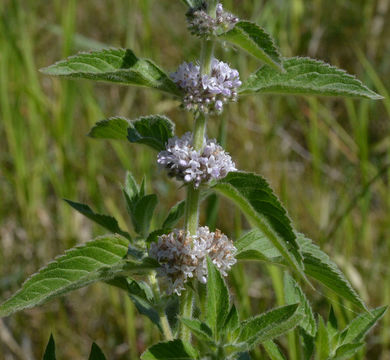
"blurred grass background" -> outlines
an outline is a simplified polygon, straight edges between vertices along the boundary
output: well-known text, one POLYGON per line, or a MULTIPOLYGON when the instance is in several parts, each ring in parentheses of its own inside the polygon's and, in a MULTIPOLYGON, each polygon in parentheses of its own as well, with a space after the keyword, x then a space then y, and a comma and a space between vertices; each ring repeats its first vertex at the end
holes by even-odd
MULTIPOLYGON (((64 250, 104 232, 71 210, 61 199, 66 198, 86 203, 95 209, 117 216, 124 228, 128 223, 120 188, 126 169, 131 170, 139 181, 145 173, 150 191, 158 192, 161 202, 156 216, 161 218, 182 195, 177 185, 156 170, 155 154, 144 148, 128 144, 93 140, 84 136, 96 121, 115 114, 135 118, 146 114, 165 113, 173 119, 180 134, 191 127, 191 119, 169 98, 147 90, 48 78, 38 73, 39 69, 78 51, 108 46, 132 48, 140 56, 152 58, 170 72, 184 60, 197 59, 200 42, 192 39, 185 28, 184 9, 180 0, 83 0, 1 0, 0 7, 0 299, 4 299, 17 289, 25 278, 64 250)), ((224 0, 226 8, 265 27, 275 38, 285 56, 301 55, 319 58, 348 70, 386 98, 381 102, 294 97, 260 96, 246 98, 226 109, 223 120, 212 120, 209 135, 226 137, 226 145, 240 169, 258 172, 267 178, 288 209, 299 230, 307 234, 336 260, 370 307, 390 303, 390 122, 390 26, 390 0, 384 0, 260 0, 254 1, 224 0)), ((92 340, 99 343, 109 359, 137 359, 147 344, 159 338, 149 321, 139 317, 130 301, 115 289, 97 284, 33 310, 25 311, 0 322, 0 359, 39 359, 52 331, 55 335, 59 359, 87 359, 92 340)), ((230 279, 243 316, 263 311, 281 301, 279 292, 273 290, 272 283, 279 284, 280 271, 257 264, 237 267, 230 279)), ((390 312, 368 338, 368 344, 358 359, 390 359, 390 312)), ((349 306, 323 288, 308 294, 316 311, 326 315, 329 310, 329 299, 333 300, 342 326, 353 315, 349 306)), ((226 202, 221 202, 221 212, 217 220, 217 227, 236 238, 248 225, 226 202)), ((230 49, 219 49, 218 56, 239 69, 243 79, 260 65, 254 59, 230 49)), ((253 354, 259 360, 263 356, 260 349, 253 354)))

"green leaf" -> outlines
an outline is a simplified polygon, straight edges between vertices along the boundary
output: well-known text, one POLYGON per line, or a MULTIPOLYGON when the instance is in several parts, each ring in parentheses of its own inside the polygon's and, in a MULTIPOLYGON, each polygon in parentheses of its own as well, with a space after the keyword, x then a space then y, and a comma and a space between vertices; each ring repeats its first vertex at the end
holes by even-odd
POLYGON ((228 336, 229 339, 231 340, 235 338, 236 332, 240 324, 239 315, 236 308, 234 304, 233 304, 226 318, 226 319, 225 323, 223 327, 228 336))
POLYGON ((243 322, 240 328, 241 329, 238 341, 243 348, 249 349, 258 343, 262 343, 266 341, 271 340, 289 331, 299 324, 302 316, 298 310, 299 304, 294 304, 281 307, 270 311, 243 322))
POLYGON ((188 343, 184 342, 179 339, 174 340, 166 342, 161 342, 152 346, 144 352, 141 356, 141 360, 192 360, 196 359, 198 355, 195 349, 188 343))
POLYGON ((188 328, 189 328, 194 335, 201 340, 211 343, 213 343, 213 334, 211 329, 204 323, 197 319, 191 319, 181 318, 180 321, 188 328))
POLYGON ((302 259, 296 237, 289 218, 285 210, 265 180, 260 176, 255 174, 242 172, 231 172, 214 186, 214 189, 221 193, 235 202, 241 209, 255 226, 259 228, 278 250, 293 269, 306 279, 303 270, 302 259))
POLYGON ((303 314, 303 319, 299 325, 309 336, 315 337, 317 331, 316 322, 313 314, 312 309, 305 295, 300 287, 296 281, 287 273, 284 274, 284 288, 286 304, 293 304, 300 303, 299 310, 303 314))
POLYGON ((88 205, 83 204, 75 202, 65 199, 66 202, 73 208, 91 220, 100 225, 111 232, 119 234, 129 239, 131 239, 130 235, 126 231, 121 230, 116 219, 110 216, 95 213, 88 205))
POLYGON ((295 58, 288 58, 283 61, 284 72, 280 72, 268 66, 264 66, 248 78, 243 84, 239 91, 242 94, 261 93, 308 95, 337 96, 373 99, 381 99, 382 97, 368 88, 353 76, 348 74, 344 71, 323 62, 314 59, 294 57, 295 58))
POLYGON ((339 339, 338 322, 336 316, 334 312, 333 306, 331 306, 328 318, 327 325, 327 330, 330 341, 332 348, 336 347, 338 343, 339 339))
POLYGON ((272 340, 267 340, 269 341, 266 341, 262 344, 267 354, 271 360, 285 360, 285 358, 278 347, 272 340))
POLYGON ((112 117, 107 119, 99 121, 94 126, 90 131, 88 135, 93 138, 102 139, 127 140, 128 129, 131 123, 126 118, 120 117, 112 117))
POLYGON ((154 211, 157 205, 158 201, 157 195, 151 194, 152 195, 147 195, 138 200, 135 206, 133 214, 133 224, 136 232, 145 238, 147 236, 154 211))
POLYGON ((387 306, 383 306, 362 314, 355 318, 343 331, 341 335, 342 344, 354 343, 358 343, 362 341, 368 332, 377 322, 383 316, 387 309, 387 306))
POLYGON ((58 76, 62 76, 72 78, 80 78, 121 84, 147 87, 160 90, 169 93, 173 95, 180 96, 180 91, 176 85, 167 74, 151 61, 147 59, 139 59, 130 49, 104 49, 99 51, 83 52, 56 63, 48 67, 41 69, 44 74, 58 76))
POLYGON ((301 246, 301 251, 304 257, 305 273, 320 282, 338 295, 354 304, 360 308, 366 310, 366 306, 344 275, 333 261, 331 261, 328 255, 322 251, 308 239, 302 235, 298 235, 298 240, 301 246))
POLYGON ((144 282, 132 280, 128 287, 128 294, 130 298, 133 302, 140 314, 141 314, 147 317, 156 325, 157 325, 160 331, 162 330, 160 320, 160 316, 158 311, 155 307, 152 301, 154 297, 149 285, 144 282))
POLYGON ((346 344, 341 346, 337 349, 336 353, 332 359, 333 360, 347 360, 352 358, 364 345, 364 343, 354 343, 352 344, 346 344))
POLYGON ((164 116, 160 115, 153 115, 149 116, 145 116, 131 122, 128 131, 128 140, 133 143, 139 143, 147 145, 158 151, 165 150, 168 139, 174 136, 174 131, 175 127, 173 122, 168 118, 164 116))
POLYGON ((148 258, 143 259, 131 260, 125 259, 128 252, 128 240, 118 235, 109 235, 100 237, 69 250, 25 281, 22 288, 0 306, 0 317, 7 316, 17 311, 40 305, 54 298, 98 281, 108 281, 122 275, 133 273, 139 273, 158 267, 157 263, 148 258))
POLYGON ((271 67, 279 71, 283 68, 282 60, 279 52, 272 38, 266 31, 256 24, 248 21, 240 21, 235 24, 234 28, 225 33, 221 34, 219 38, 238 46, 271 67))
POLYGON ((277 249, 263 233, 258 229, 253 229, 245 234, 239 239, 234 243, 237 250, 237 252, 235 256, 237 260, 256 260, 273 263, 277 258, 279 262, 282 260, 280 253, 277 249))
POLYGON ((43 356, 43 360, 56 360, 55 347, 55 342, 52 334, 51 333, 49 340, 49 341, 46 347, 45 352, 43 356))
POLYGON ((180 201, 174 206, 170 209, 169 213, 162 226, 163 229, 172 229, 184 215, 185 211, 185 201, 180 201))
POLYGON ((131 207, 133 207, 133 203, 137 202, 140 196, 141 196, 139 187, 132 174, 128 171, 126 173, 124 191, 128 197, 130 201, 131 205, 131 207))
POLYGON ((316 351, 315 360, 328 360, 330 355, 331 350, 330 347, 330 341, 326 327, 324 321, 322 317, 319 317, 318 330, 316 338, 315 345, 316 351))
MULTIPOLYGON (((365 304, 353 288, 349 282, 334 262, 330 260, 329 256, 312 243, 312 241, 301 234, 297 234, 297 238, 303 258, 304 270, 305 274, 315 279, 327 287, 341 297, 351 302, 360 308, 366 310, 365 304)), ((245 260, 258 260, 280 265, 288 265, 283 259, 279 251, 264 234, 260 230, 256 229, 249 232, 234 243, 237 249, 236 259, 245 260)))
POLYGON ((98 345, 94 342, 92 345, 89 357, 89 360, 106 360, 106 358, 104 354, 98 345))
POLYGON ((206 302, 207 306, 206 311, 206 315, 207 323, 212 330, 215 338, 218 339, 219 332, 222 328, 228 315, 229 311, 230 304, 229 293, 226 285, 222 276, 216 267, 208 257, 207 259, 208 278, 207 285, 207 289, 206 302))

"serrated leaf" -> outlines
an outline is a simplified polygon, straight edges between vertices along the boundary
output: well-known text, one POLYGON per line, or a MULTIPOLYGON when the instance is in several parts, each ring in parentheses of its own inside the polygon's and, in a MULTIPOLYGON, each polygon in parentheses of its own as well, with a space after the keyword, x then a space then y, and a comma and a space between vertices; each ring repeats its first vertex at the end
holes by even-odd
POLYGON ((213 343, 213 334, 211 329, 204 323, 197 319, 191 319, 181 318, 180 321, 188 328, 189 328, 194 335, 201 340, 208 342, 213 343))
POLYGON ((125 118, 121 117, 112 117, 107 119, 102 120, 96 123, 90 131, 88 135, 93 138, 103 139, 126 140, 127 138, 128 130, 127 130, 131 123, 125 118))
POLYGON ((288 264, 306 280, 303 270, 302 259, 296 237, 289 218, 286 212, 266 181, 260 176, 255 174, 242 172, 231 172, 223 179, 218 182, 213 188, 235 202, 241 209, 253 224, 262 231, 283 256, 288 264))
MULTIPOLYGON (((128 171, 126 173, 124 191, 128 197, 128 200, 129 198, 131 204, 135 203, 139 198, 140 196, 140 190, 137 183, 134 178, 132 174, 128 171)), ((130 206, 133 207, 133 205, 130 206)))
MULTIPOLYGON (((300 250, 303 257, 304 271, 306 275, 311 277, 318 281, 327 287, 341 297, 351 302, 360 308, 365 310, 366 308, 364 303, 335 263, 329 257, 326 253, 325 253, 309 239, 301 234, 297 234, 297 240, 300 246, 300 250)), ((260 230, 256 229, 249 232, 235 242, 235 246, 238 250, 235 258, 243 260, 257 260, 280 265, 287 265, 277 248, 271 242, 260 230)))
POLYGON ((227 32, 220 35, 219 38, 238 46, 271 67, 279 71, 283 68, 282 60, 279 52, 271 36, 262 28, 256 24, 248 21, 238 21, 232 29, 227 32))
POLYGON ((219 331, 222 330, 226 318, 229 312, 230 303, 229 292, 222 276, 211 260, 207 258, 208 279, 207 283, 206 308, 206 320, 208 325, 211 329, 215 338, 219 339, 219 331))
POLYGON ((159 264, 148 258, 141 260, 132 261, 125 258, 128 253, 128 240, 118 235, 106 235, 85 243, 69 250, 25 281, 22 288, 0 306, 0 317, 7 316, 17 311, 40 305, 54 298, 98 281, 108 281, 122 275, 133 273, 139 273, 156 268, 159 264))
POLYGON ((180 201, 170 209, 169 213, 162 226, 163 229, 172 229, 184 215, 185 211, 185 201, 180 201))
POLYGON ((264 348, 267 354, 271 360, 285 360, 285 358, 278 347, 272 340, 267 340, 269 341, 265 341, 262 345, 264 348))
POLYGON ((249 352, 242 352, 234 356, 234 360, 251 360, 251 356, 250 356, 249 352))
POLYGON ((51 334, 47 345, 42 359, 45 360, 56 360, 55 347, 55 343, 53 335, 51 334))
POLYGON ((299 334, 301 338, 301 342, 303 350, 303 360, 311 360, 314 352, 315 342, 315 338, 309 336, 306 332, 301 329, 299 329, 299 334))
POLYGON ((298 235, 298 240, 301 246, 301 251, 304 258, 305 272, 307 275, 312 277, 327 287, 338 295, 354 304, 360 308, 366 310, 365 304, 335 263, 330 259, 328 255, 321 250, 308 239, 302 235, 298 235))
POLYGON ((153 214, 158 202, 158 198, 155 194, 151 194, 143 197, 138 200, 135 206, 133 214, 133 223, 135 231, 142 236, 146 237, 148 233, 153 214))
POLYGON ((147 145, 158 151, 165 150, 168 139, 174 136, 174 131, 175 127, 173 122, 168 118, 164 116, 160 115, 152 115, 150 116, 145 116, 131 122, 131 125, 128 129, 128 140, 133 143, 139 143, 147 145))
POLYGON ((293 304, 300 303, 299 310, 303 315, 302 320, 299 325, 309 336, 315 337, 317 329, 316 324, 312 310, 310 305, 305 295, 297 282, 286 272, 284 275, 284 289, 286 304, 293 304))
POLYGON ((328 360, 330 355, 331 350, 330 347, 330 341, 328 333, 324 322, 322 317, 319 317, 318 328, 315 344, 316 352, 315 356, 315 360, 328 360))
POLYGON ((327 329, 329 337, 332 347, 335 347, 338 343, 339 334, 338 329, 338 322, 336 316, 334 312, 333 306, 331 306, 328 318, 327 325, 327 329))
POLYGON ((345 71, 320 61, 308 58, 293 57, 295 58, 287 58, 283 60, 284 72, 279 72, 271 67, 265 65, 247 79, 239 90, 240 94, 261 93, 308 95, 337 96, 373 99, 374 100, 383 98, 368 88, 360 81, 353 76, 346 73, 345 71))
POLYGON ((223 327, 225 328, 227 335, 232 334, 234 335, 229 337, 233 338, 234 337, 235 329, 236 331, 240 324, 239 315, 236 308, 234 304, 233 304, 226 318, 226 319, 225 323, 223 327))
POLYGON ((66 202, 73 208, 91 220, 100 225, 111 232, 119 234, 129 239, 131 239, 130 235, 126 231, 121 230, 116 219, 110 216, 95 213, 88 205, 83 204, 75 202, 65 199, 66 202))
POLYGON ((274 309, 266 313, 245 321, 241 323, 240 334, 238 339, 239 343, 243 348, 248 349, 252 348, 256 344, 271 340, 289 331, 299 324, 302 317, 298 310, 298 304, 293 304, 274 309))
POLYGON ((235 256, 237 260, 257 260, 267 262, 275 262, 275 259, 281 258, 281 254, 277 249, 263 233, 258 229, 253 229, 245 234, 234 243, 237 250, 237 252, 235 256))
POLYGON ((341 346, 337 349, 336 353, 332 359, 333 360, 347 360, 352 358, 364 345, 364 343, 355 343, 353 344, 346 344, 341 346))
POLYGON ((142 281, 138 281, 132 280, 128 287, 127 291, 130 299, 131 299, 139 312, 141 314, 149 318, 154 324, 158 326, 159 330, 162 330, 161 325, 159 312, 155 307, 153 303, 154 295, 148 284, 142 281))
POLYGON ((192 360, 196 359, 198 355, 195 349, 188 343, 184 342, 179 339, 174 340, 166 342, 161 342, 152 346, 144 352, 141 356, 141 360, 192 360))
POLYGON ((91 347, 90 355, 89 356, 88 360, 106 360, 106 358, 104 354, 98 345, 94 342, 91 347))
POLYGON ((180 96, 180 91, 176 85, 167 74, 151 61, 147 59, 140 59, 129 49, 105 49, 89 52, 83 52, 56 63, 40 70, 45 74, 73 78, 81 78, 99 81, 146 87, 160 90, 169 93, 173 95, 180 96))
POLYGON ((368 332, 377 322, 384 314, 387 310, 387 306, 383 306, 362 314, 355 318, 343 331, 341 335, 342 344, 354 343, 358 343, 362 341, 368 332))

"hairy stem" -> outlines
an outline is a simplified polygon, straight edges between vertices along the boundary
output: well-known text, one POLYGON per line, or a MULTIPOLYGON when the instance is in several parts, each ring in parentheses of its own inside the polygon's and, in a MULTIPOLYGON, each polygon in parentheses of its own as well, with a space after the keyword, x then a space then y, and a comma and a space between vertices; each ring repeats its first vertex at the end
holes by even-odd
MULTIPOLYGON (((186 202, 185 223, 185 229, 192 235, 196 235, 199 224, 199 214, 200 190, 193 187, 190 183, 188 186, 186 202)), ((201 113, 196 117, 193 135, 193 145, 194 149, 200 151, 203 149, 206 132, 207 116, 201 113)), ((213 41, 203 41, 202 45, 201 62, 201 74, 210 74, 211 62, 213 56, 214 46, 213 41)), ((181 305, 181 313, 184 318, 192 318, 193 304, 194 300, 192 291, 188 289, 182 294, 181 305)), ((181 330, 181 338, 187 341, 191 341, 191 334, 189 329, 182 325, 181 330)))
MULTIPOLYGON (((165 309, 159 309, 159 314, 161 326, 165 340, 173 340, 173 337, 170 325, 168 321, 167 316, 164 310, 165 309)), ((152 290, 154 294, 155 300, 160 303, 160 291, 158 283, 156 277, 157 276, 153 273, 153 274, 149 275, 149 282, 151 285, 152 290)))

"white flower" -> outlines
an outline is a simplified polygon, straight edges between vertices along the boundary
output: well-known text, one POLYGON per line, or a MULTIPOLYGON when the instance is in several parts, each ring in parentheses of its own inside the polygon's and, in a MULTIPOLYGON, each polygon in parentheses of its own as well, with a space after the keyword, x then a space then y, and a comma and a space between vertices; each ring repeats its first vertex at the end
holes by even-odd
POLYGON ((209 15, 204 7, 192 9, 187 13, 187 19, 188 29, 192 34, 201 38, 211 38, 212 36, 216 36, 231 29, 239 20, 236 16, 228 12, 224 11, 223 7, 221 3, 218 3, 216 10, 216 17, 214 18, 209 15))
POLYGON ((221 146, 217 144, 214 139, 207 140, 203 150, 199 151, 194 150, 192 143, 192 133, 188 132, 180 138, 174 137, 169 139, 166 149, 158 154, 157 161, 159 165, 165 167, 168 171, 169 175, 187 183, 193 182, 195 188, 199 187, 201 183, 206 183, 213 179, 217 180, 223 178, 230 172, 237 170, 229 154, 225 152, 221 146))
POLYGON ((207 268, 207 256, 209 256, 213 263, 219 270, 223 276, 227 276, 227 273, 236 262, 235 256, 236 250, 232 241, 218 230, 211 232, 208 227, 200 227, 197 232, 197 235, 192 236, 183 230, 175 230, 169 234, 160 236, 157 241, 151 244, 149 251, 149 256, 153 257, 160 263, 161 267, 157 270, 158 276, 163 278, 167 284, 167 292, 170 294, 175 293, 180 295, 188 279, 195 278, 201 282, 206 284, 208 275, 207 268))
POLYGON ((209 75, 201 75, 200 66, 190 63, 185 62, 179 66, 178 70, 170 75, 172 79, 185 93, 183 99, 183 104, 184 108, 191 111, 207 113, 221 113, 223 109, 223 105, 230 101, 236 101, 237 97, 237 89, 242 85, 238 71, 229 67, 229 65, 216 59, 212 59, 211 64, 211 71, 209 75))

